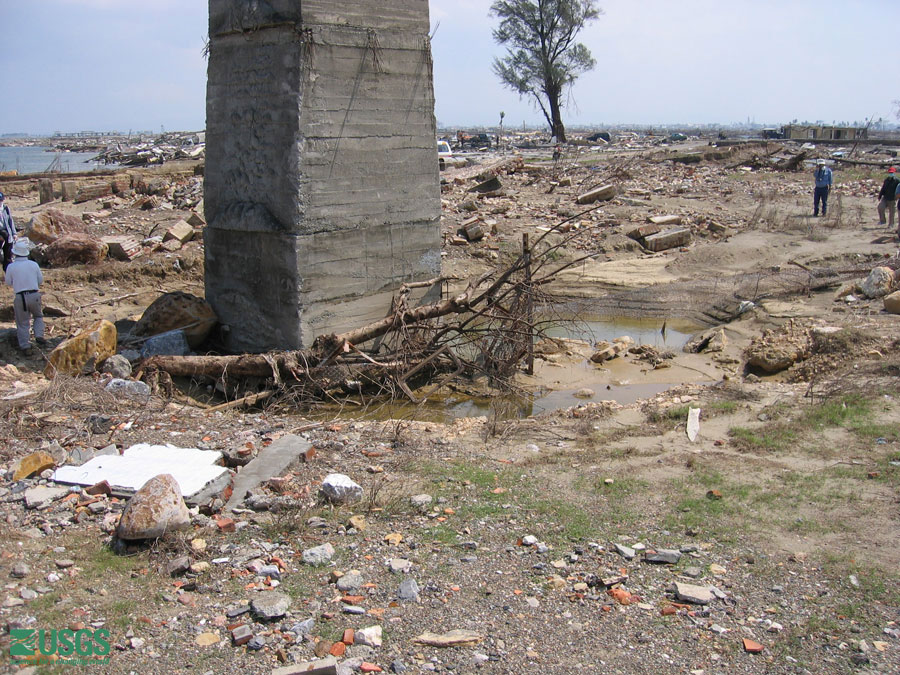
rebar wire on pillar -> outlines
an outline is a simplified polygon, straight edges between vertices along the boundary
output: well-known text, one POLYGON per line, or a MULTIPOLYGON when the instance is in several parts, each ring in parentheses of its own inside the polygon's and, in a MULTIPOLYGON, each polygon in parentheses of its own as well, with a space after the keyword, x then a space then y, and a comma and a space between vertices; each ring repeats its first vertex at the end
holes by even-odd
POLYGON ((526 374, 530 375, 534 375, 534 354, 533 331, 533 298, 531 284, 532 277, 531 260, 531 254, 529 242, 529 236, 526 231, 523 235, 523 256, 525 280, 526 306, 526 315, 525 319, 527 328, 526 374))

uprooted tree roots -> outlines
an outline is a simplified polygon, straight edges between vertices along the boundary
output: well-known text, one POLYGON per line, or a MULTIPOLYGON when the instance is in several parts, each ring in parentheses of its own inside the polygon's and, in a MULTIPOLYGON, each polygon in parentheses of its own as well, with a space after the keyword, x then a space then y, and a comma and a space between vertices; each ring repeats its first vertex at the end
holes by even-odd
MULTIPOLYGON (((137 375, 152 385, 168 376, 216 380, 220 383, 250 382, 263 385, 264 392, 255 391, 232 403, 255 403, 276 393, 288 393, 295 399, 311 401, 333 399, 346 394, 396 395, 400 392, 416 404, 455 378, 486 375, 491 386, 504 391, 513 387, 513 377, 524 361, 531 369, 531 349, 535 336, 542 336, 544 323, 535 319, 534 307, 549 304, 550 299, 544 288, 561 271, 584 259, 553 263, 560 249, 580 234, 576 231, 553 243, 548 238, 570 220, 588 213, 592 208, 558 224, 530 245, 525 234, 521 254, 505 268, 493 270, 470 280, 464 291, 429 304, 410 306, 409 298, 413 289, 442 285, 450 279, 443 277, 401 286, 386 318, 346 333, 319 336, 308 350, 220 356, 155 356, 143 361, 137 375), (430 384, 426 391, 414 393, 415 388, 430 384)), ((245 392, 254 386, 225 388, 245 392)))

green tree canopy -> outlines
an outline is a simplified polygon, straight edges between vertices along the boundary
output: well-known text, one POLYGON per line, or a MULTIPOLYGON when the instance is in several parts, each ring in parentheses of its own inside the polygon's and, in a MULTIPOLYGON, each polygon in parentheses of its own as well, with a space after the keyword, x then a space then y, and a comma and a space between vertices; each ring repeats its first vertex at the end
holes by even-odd
POLYGON ((495 42, 508 48, 505 57, 495 59, 493 69, 505 86, 525 96, 530 96, 540 108, 553 134, 561 142, 565 142, 565 130, 561 115, 563 93, 580 75, 592 69, 597 64, 587 47, 576 41, 577 35, 587 22, 598 18, 602 12, 594 0, 497 0, 491 4, 490 14, 500 19, 499 26, 492 31, 495 42))

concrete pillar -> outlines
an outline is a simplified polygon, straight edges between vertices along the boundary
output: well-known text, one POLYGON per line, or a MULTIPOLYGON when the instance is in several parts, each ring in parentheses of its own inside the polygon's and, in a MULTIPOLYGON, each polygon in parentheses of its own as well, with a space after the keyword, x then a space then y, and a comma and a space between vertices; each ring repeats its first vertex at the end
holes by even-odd
POLYGON ((236 352, 307 347, 316 335, 344 330, 385 316, 392 291, 405 281, 427 279, 440 273, 440 201, 427 0, 269 0, 265 2, 210 0, 210 49, 208 70, 205 199, 206 296, 229 331, 228 347, 236 352))

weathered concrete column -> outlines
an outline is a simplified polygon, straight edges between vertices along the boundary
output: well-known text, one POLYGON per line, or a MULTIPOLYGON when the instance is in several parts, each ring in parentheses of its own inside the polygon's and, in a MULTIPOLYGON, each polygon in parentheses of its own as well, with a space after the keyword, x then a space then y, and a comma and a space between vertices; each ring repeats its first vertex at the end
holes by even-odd
POLYGON ((316 335, 347 329, 386 315, 391 292, 405 281, 427 279, 440 273, 440 202, 427 0, 257 0, 210 0, 205 186, 206 242, 206 296, 229 329, 228 347, 236 352, 307 347, 316 335))

